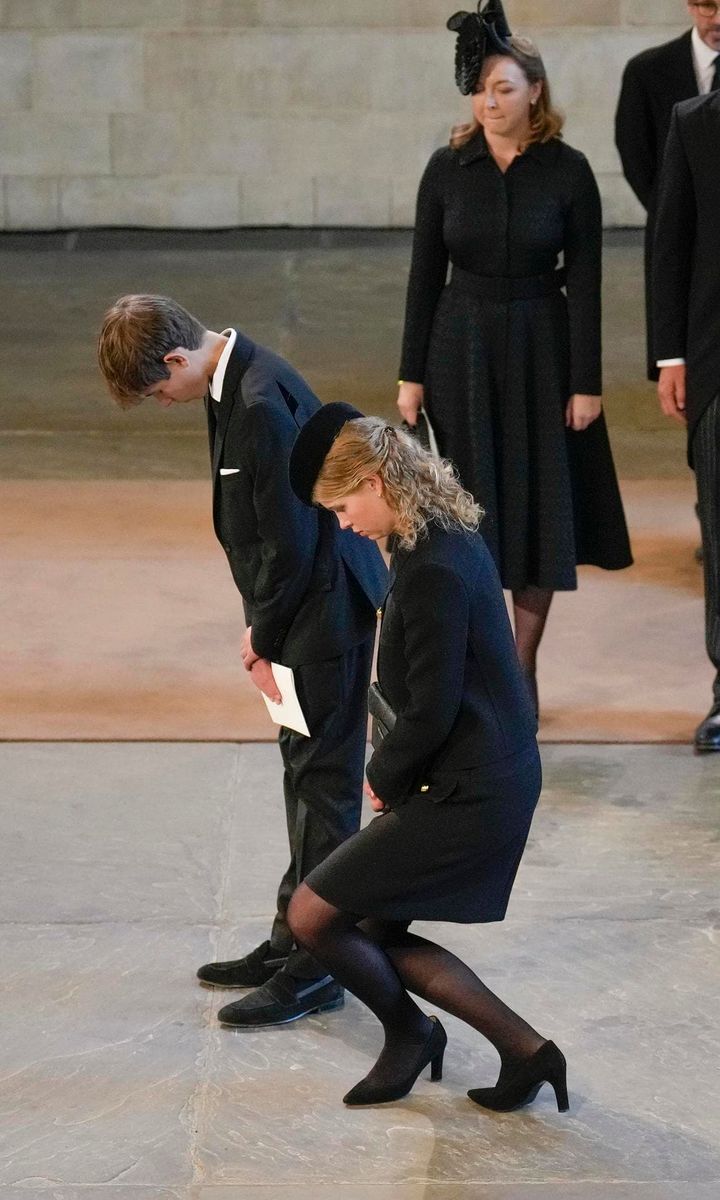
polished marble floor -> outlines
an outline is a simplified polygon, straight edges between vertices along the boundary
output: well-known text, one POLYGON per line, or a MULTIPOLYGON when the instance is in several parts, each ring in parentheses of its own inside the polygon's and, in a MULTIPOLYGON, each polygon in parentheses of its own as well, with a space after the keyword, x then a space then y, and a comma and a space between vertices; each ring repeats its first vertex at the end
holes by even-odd
POLYGON ((233 956, 264 937, 272 910, 273 884, 284 866, 278 758, 274 745, 47 744, 1 744, 0 935, 3 959, 0 1070, 0 1196, 6 1200, 706 1200, 720 1196, 720 1086, 718 1082, 720 765, 681 746, 544 746, 546 788, 506 923, 491 927, 434 927, 492 986, 565 1049, 570 1065, 571 1113, 558 1115, 547 1088, 527 1112, 506 1115, 483 1114, 465 1098, 466 1088, 493 1079, 494 1054, 479 1036, 448 1018, 449 1045, 443 1082, 421 1081, 407 1100, 382 1108, 346 1111, 340 1096, 372 1063, 381 1042, 376 1021, 351 997, 344 1009, 278 1029, 246 1033, 219 1028, 214 1015, 225 996, 196 986, 193 969, 211 956, 233 956))

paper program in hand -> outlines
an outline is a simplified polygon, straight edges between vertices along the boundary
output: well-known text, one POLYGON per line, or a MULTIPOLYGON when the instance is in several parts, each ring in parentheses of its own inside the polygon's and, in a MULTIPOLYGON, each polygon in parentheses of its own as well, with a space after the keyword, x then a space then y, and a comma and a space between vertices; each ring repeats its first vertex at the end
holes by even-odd
POLYGON ((263 699, 273 722, 308 737, 310 732, 298 698, 292 669, 272 661, 271 665, 274 677, 282 698, 281 702, 277 703, 262 693, 263 699))

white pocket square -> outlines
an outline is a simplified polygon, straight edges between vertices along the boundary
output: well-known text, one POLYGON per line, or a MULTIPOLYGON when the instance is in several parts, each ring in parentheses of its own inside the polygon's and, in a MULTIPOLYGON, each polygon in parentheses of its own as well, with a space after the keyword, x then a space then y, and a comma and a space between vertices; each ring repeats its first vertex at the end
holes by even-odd
POLYGON ((239 473, 240 468, 220 468, 220 475, 231 475, 239 473))

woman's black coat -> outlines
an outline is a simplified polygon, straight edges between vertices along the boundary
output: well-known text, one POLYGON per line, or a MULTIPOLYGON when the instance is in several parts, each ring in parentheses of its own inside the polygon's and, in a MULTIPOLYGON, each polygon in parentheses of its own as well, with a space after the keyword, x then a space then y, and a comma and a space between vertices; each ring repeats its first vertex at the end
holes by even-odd
POLYGON ((432 523, 413 551, 397 549, 393 555, 394 578, 385 608, 379 645, 378 680, 397 717, 395 727, 372 756, 367 769, 368 780, 377 795, 394 808, 421 791, 436 801, 476 799, 480 780, 487 787, 495 770, 506 771, 508 760, 534 742, 536 723, 525 680, 520 667, 495 564, 480 534, 445 530, 432 523))

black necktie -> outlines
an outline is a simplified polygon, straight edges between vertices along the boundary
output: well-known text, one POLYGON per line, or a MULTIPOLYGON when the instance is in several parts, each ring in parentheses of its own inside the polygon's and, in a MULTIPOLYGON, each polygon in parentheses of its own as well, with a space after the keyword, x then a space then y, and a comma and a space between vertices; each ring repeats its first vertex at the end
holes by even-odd
POLYGON ((718 54, 714 61, 714 72, 710 87, 710 91, 714 91, 720 88, 720 54, 718 54))

